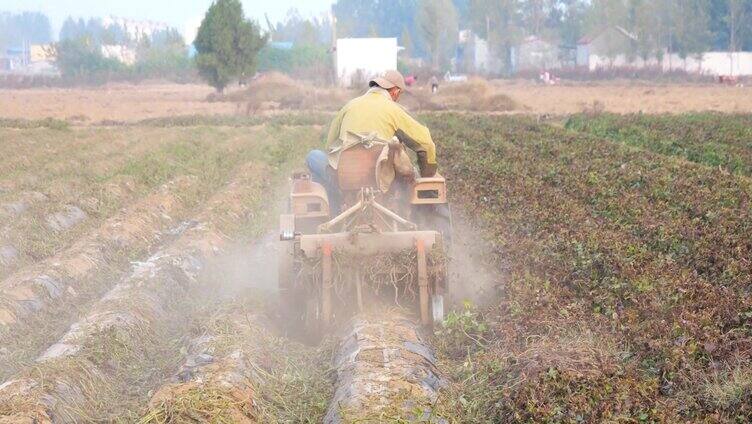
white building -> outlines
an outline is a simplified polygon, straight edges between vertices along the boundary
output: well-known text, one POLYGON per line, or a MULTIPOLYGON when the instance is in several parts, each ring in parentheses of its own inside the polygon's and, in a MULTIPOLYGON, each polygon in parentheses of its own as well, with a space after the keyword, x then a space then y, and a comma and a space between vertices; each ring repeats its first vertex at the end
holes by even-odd
POLYGON ((337 40, 336 49, 337 74, 340 86, 345 87, 357 87, 362 88, 368 80, 387 70, 397 69, 397 55, 402 48, 397 45, 397 38, 346 38, 337 40))
POLYGON ((591 37, 584 37, 578 42, 577 51, 577 66, 593 71, 612 68, 658 68, 664 72, 679 71, 690 73, 718 76, 752 76, 752 52, 707 52, 700 54, 694 54, 682 59, 677 53, 672 54, 664 53, 661 58, 654 56, 646 59, 638 56, 631 57, 622 53, 629 50, 631 42, 637 41, 636 36, 619 27, 615 27, 603 31, 591 37))
POLYGON ((133 65, 136 63, 137 55, 135 49, 130 48, 126 46, 120 45, 101 45, 101 51, 102 55, 106 58, 118 60, 120 62, 126 65, 133 65))
POLYGON ((166 23, 147 20, 139 20, 110 16, 103 19, 102 22, 103 27, 108 28, 112 26, 118 26, 124 29, 125 31, 132 40, 137 41, 153 36, 155 32, 169 30, 170 26, 166 23))

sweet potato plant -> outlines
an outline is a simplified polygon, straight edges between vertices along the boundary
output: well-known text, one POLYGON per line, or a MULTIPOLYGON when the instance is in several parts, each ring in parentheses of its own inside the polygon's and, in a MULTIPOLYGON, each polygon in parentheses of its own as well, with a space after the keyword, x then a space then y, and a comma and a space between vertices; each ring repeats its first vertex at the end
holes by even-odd
POLYGON ((444 358, 456 381, 443 400, 446 414, 464 422, 635 422, 748 421, 752 416, 752 293, 752 184, 749 178, 655 152, 650 146, 630 147, 583 133, 538 124, 531 120, 488 116, 442 115, 427 118, 441 147, 441 164, 450 180, 455 203, 463 204, 479 224, 500 264, 511 274, 497 307, 485 314, 492 331, 481 340, 467 338, 468 355, 457 354, 457 348, 445 350, 444 358))
POLYGON ((570 117, 567 123, 568 128, 589 133, 649 150, 654 152, 682 157, 690 161, 726 170, 741 175, 752 176, 752 115, 728 115, 712 113, 699 113, 679 116, 671 115, 646 115, 640 114, 626 115, 604 114, 595 116, 577 115, 570 117))

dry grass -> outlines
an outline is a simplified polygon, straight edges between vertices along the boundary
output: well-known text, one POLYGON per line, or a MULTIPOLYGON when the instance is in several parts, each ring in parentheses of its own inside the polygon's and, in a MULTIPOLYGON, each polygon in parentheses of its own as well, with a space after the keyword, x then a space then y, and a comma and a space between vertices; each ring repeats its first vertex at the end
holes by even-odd
MULTIPOLYGON (((12 385, 2 389, 2 411, 11 422, 21 416, 31 417, 50 408, 65 416, 87 421, 98 419, 130 421, 142 406, 149 387, 155 387, 162 382, 180 359, 179 351, 187 321, 205 314, 208 301, 197 304, 183 287, 191 278, 189 272, 196 259, 190 255, 197 250, 217 255, 215 241, 180 242, 173 246, 174 264, 170 256, 155 259, 161 265, 151 270, 157 273, 153 284, 136 284, 127 289, 113 291, 91 308, 88 303, 97 295, 93 292, 49 310, 63 313, 54 320, 33 320, 28 322, 38 333, 19 336, 19 346, 3 346, 17 368, 32 357, 34 350, 57 338, 73 317, 80 315, 86 317, 43 356, 39 364, 32 364, 16 377, 35 384, 28 392, 10 393, 18 386, 12 385), (41 395, 52 402, 39 402, 41 395), (59 351, 73 354, 57 357, 59 351), (21 345, 34 345, 27 350, 21 349, 21 345), (114 294, 129 294, 122 299, 114 294)), ((168 148, 152 150, 143 159, 127 161, 123 172, 142 184, 155 184, 174 175, 195 175, 198 188, 180 190, 181 199, 191 205, 199 205, 226 180, 239 161, 249 160, 268 164, 267 172, 250 174, 232 184, 220 201, 209 202, 204 216, 197 219, 211 222, 211 231, 220 239, 226 237, 256 237, 269 226, 269 218, 277 216, 260 190, 270 178, 285 175, 291 159, 297 158, 320 141, 320 128, 273 125, 248 128, 213 127, 163 128, 156 126, 94 130, 78 128, 71 129, 72 133, 106 132, 170 135, 184 139, 167 144, 168 148)), ((111 268, 102 269, 101 283, 109 284, 124 270, 121 262, 113 263, 111 268)), ((130 255, 138 252, 123 249, 122 254, 130 255)), ((148 146, 149 136, 139 140, 148 146)), ((188 232, 203 231, 201 226, 188 232)))
POLYGON ((46 201, 35 202, 21 214, 13 215, 0 211, 0 216, 9 218, 0 227, 0 245, 12 245, 19 251, 19 258, 15 263, 0 270, 0 279, 17 268, 42 260, 61 251, 75 240, 90 232, 128 203, 140 198, 168 180, 184 175, 197 177, 199 182, 195 189, 181 194, 193 207, 226 180, 227 174, 237 164, 260 154, 267 139, 280 129, 259 127, 253 128, 199 126, 190 128, 163 128, 152 126, 117 128, 83 128, 59 133, 45 130, 27 130, 8 134, 11 143, 19 147, 7 163, 0 164, 0 180, 7 182, 8 189, 0 195, 0 205, 17 203, 24 191, 41 193, 47 197, 46 201), (70 205, 81 208, 89 217, 73 227, 63 231, 47 226, 48 217, 63 210, 70 205))
POLYGON ((701 111, 715 111, 729 113, 752 112, 752 87, 731 87, 718 84, 660 84, 636 81, 613 81, 598 83, 569 83, 565 85, 547 86, 524 82, 493 82, 494 87, 529 108, 532 113, 558 115, 578 113, 597 102, 601 103, 604 111, 616 113, 669 113, 674 114, 701 111))
POLYGON ((356 93, 330 88, 320 88, 310 83, 297 81, 285 75, 277 73, 266 74, 250 83, 247 89, 235 92, 222 97, 210 96, 210 100, 218 100, 235 102, 244 105, 244 112, 248 115, 253 115, 261 111, 278 109, 287 110, 298 110, 335 111, 342 107, 356 93))
POLYGON ((179 227, 181 219, 189 208, 184 193, 193 191, 198 183, 196 178, 184 177, 166 184, 154 193, 112 217, 99 228, 56 256, 21 270, 0 283, 0 342, 6 349, 0 353, 0 379, 8 377, 27 361, 33 359, 45 345, 64 332, 69 323, 74 320, 78 308, 83 307, 101 295, 123 276, 131 261, 142 258, 155 250, 155 246, 170 239, 169 232, 179 227), (47 281, 56 288, 47 292, 39 281, 47 281), (36 305, 33 309, 25 307, 31 302, 36 305))
POLYGON ((752 399, 752 369, 746 366, 742 366, 726 372, 720 372, 701 386, 701 398, 713 409, 727 410, 735 408, 744 402, 748 404, 752 399))
POLYGON ((502 112, 525 111, 526 107, 514 100, 502 90, 499 90, 486 80, 476 78, 464 83, 444 83, 437 94, 431 94, 428 87, 414 87, 407 93, 402 101, 410 110, 423 111, 436 111, 445 110, 487 112, 502 112))

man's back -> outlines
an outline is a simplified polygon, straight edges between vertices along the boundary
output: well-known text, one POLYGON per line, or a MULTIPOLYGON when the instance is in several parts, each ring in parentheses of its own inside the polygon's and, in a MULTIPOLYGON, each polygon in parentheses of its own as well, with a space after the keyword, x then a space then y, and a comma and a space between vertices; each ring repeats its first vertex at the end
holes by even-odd
POLYGON ((345 105, 342 110, 342 120, 335 140, 329 139, 330 144, 338 139, 344 140, 348 132, 362 134, 366 134, 375 132, 379 137, 386 140, 390 140, 396 134, 395 122, 397 122, 396 115, 400 106, 388 98, 388 94, 382 90, 378 89, 374 90, 370 90, 363 95, 352 100, 345 105))
MULTIPOLYGON (((436 149, 428 129, 413 118, 397 103, 391 99, 389 92, 379 87, 373 87, 363 95, 354 99, 347 103, 334 119, 330 128, 327 139, 327 146, 332 150, 348 139, 347 133, 367 134, 374 133, 381 139, 390 140, 395 136, 403 143, 417 154, 422 176, 432 176, 436 171, 436 149)), ((330 155, 330 164, 332 168, 337 169, 338 153, 330 155)))

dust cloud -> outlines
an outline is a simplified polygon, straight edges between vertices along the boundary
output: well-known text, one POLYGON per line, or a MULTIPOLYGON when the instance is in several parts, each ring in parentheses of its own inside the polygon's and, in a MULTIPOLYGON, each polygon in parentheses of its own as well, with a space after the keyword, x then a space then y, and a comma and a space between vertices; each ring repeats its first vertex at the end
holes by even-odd
POLYGON ((450 304, 459 307, 465 302, 469 302, 478 307, 490 306, 491 302, 498 301, 499 295, 508 274, 502 269, 495 269, 487 259, 491 250, 490 246, 483 240, 481 234, 463 214, 464 213, 454 211, 453 216, 453 230, 452 243, 449 253, 449 286, 448 291, 450 304))
POLYGON ((223 256, 212 263, 205 271, 204 278, 210 282, 209 286, 216 292, 212 295, 222 297, 233 297, 248 290, 252 290, 271 295, 277 292, 278 262, 278 252, 279 246, 278 235, 276 231, 271 231, 254 242, 238 244, 231 249, 228 254, 223 256))

